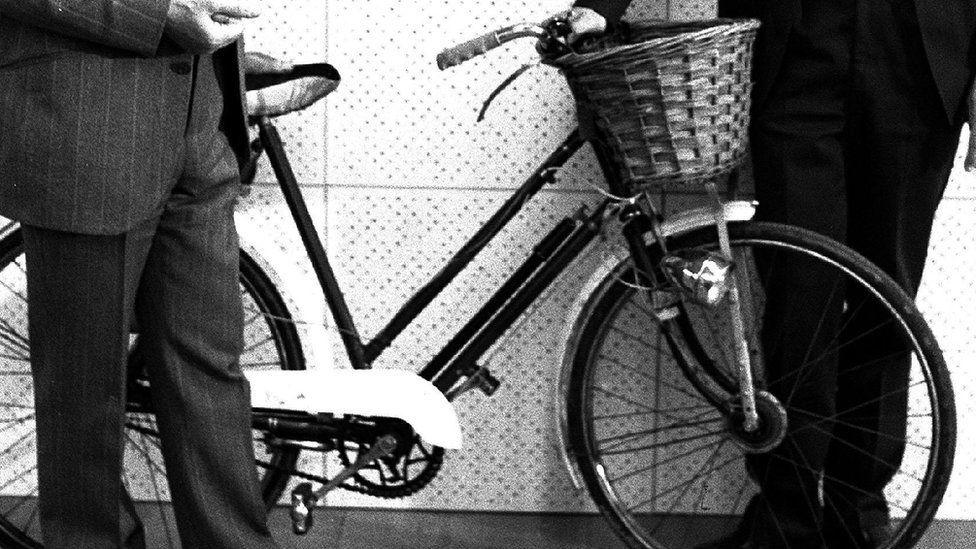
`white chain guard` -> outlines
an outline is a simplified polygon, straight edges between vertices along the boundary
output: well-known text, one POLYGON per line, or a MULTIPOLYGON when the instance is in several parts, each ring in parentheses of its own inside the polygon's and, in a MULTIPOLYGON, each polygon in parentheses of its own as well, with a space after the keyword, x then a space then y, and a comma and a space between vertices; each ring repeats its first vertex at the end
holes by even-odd
POLYGON ((411 372, 399 370, 377 369, 360 370, 323 368, 322 369, 287 371, 282 370, 244 372, 251 386, 251 403, 254 408, 274 408, 318 413, 344 414, 398 418, 410 424, 420 437, 429 443, 449 449, 460 449, 462 437, 459 421, 455 409, 440 391, 430 382, 411 372))

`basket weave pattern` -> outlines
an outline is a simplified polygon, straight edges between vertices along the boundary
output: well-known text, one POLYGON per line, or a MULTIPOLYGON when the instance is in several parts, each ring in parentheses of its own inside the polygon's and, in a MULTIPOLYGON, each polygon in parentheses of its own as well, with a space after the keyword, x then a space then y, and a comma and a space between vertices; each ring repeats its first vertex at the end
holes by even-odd
POLYGON ((747 142, 750 105, 752 47, 759 21, 719 19, 692 23, 650 22, 634 24, 617 34, 605 37, 584 46, 584 52, 565 55, 551 62, 564 72, 576 100, 583 137, 599 139, 608 146, 628 186, 638 189, 674 182, 692 182, 719 175, 732 169, 743 157, 747 142))

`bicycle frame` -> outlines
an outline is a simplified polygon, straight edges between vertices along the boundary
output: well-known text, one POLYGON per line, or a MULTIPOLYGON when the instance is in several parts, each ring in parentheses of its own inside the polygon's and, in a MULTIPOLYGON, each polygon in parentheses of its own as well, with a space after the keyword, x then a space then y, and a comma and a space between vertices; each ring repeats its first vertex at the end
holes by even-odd
MULTIPOLYGON (((387 349, 397 336, 429 306, 440 292, 487 246, 544 185, 553 181, 555 170, 565 164, 585 143, 575 129, 491 217, 428 282, 413 295, 369 342, 363 342, 356 327, 323 245, 318 237, 276 128, 267 117, 257 120, 261 140, 333 316, 352 366, 358 369, 367 368, 387 349)), ((581 208, 574 216, 564 218, 535 246, 531 254, 421 371, 420 375, 446 394, 463 376, 478 380, 481 389, 490 395, 499 384, 476 361, 582 251, 600 231, 611 203, 610 199, 605 199, 591 211, 581 208)), ((625 221, 624 232, 635 258, 643 258, 642 271, 652 272, 644 246, 642 223, 632 223, 625 221)), ((625 191, 612 167, 609 153, 598 144, 592 143, 611 193, 623 195, 625 191)), ((627 214, 636 219, 645 215, 640 210, 627 214)))

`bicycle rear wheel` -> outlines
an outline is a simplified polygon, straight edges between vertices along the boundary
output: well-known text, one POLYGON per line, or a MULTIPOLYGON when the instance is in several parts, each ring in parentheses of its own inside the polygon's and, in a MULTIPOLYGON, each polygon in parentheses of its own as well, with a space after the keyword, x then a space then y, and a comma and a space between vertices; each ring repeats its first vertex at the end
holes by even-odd
MULTIPOLYGON (((878 491, 865 489, 844 468, 806 460, 798 445, 797 429, 817 432, 829 451, 873 457, 850 442, 868 439, 904 444, 904 459, 875 464, 890 468, 892 477, 881 492, 895 530, 884 548, 912 547, 933 517, 949 480, 955 440, 954 400, 945 363, 930 330, 910 299, 893 281, 864 258, 827 238, 796 228, 756 222, 737 222, 729 224, 736 284, 740 288, 747 340, 759 389, 769 391, 759 398, 761 435, 750 437, 739 428, 729 309, 696 304, 665 282, 654 288, 640 287, 630 260, 621 261, 588 300, 575 341, 567 404, 570 449, 592 498, 624 541, 631 547, 690 548, 735 531, 758 488, 747 470, 746 453, 755 476, 756 462, 781 466, 813 482, 812 493, 805 494, 831 522, 820 533, 827 548, 852 539, 856 532, 846 520, 850 501, 863 501, 878 491), (829 291, 829 299, 805 304, 818 322, 811 331, 771 340, 776 330, 765 326, 766 292, 773 272, 808 265, 829 291), (888 363, 906 365, 908 378, 859 403, 846 388, 888 363), (840 390, 832 412, 812 413, 802 383, 833 376, 840 390), (870 408, 893 409, 907 401, 907 425, 868 424, 860 412, 870 408), (771 356, 805 356, 804 360, 776 373, 771 356), (784 355, 783 345, 798 352, 784 355)), ((707 227, 667 239, 669 253, 718 249, 715 228, 707 227)), ((655 245, 650 252, 655 266, 663 259, 655 245)))
MULTIPOLYGON (((42 548, 43 544, 38 521, 35 429, 33 403, 33 386, 29 362, 30 353, 27 332, 26 268, 21 233, 17 231, 0 241, 0 546, 14 548, 42 548)), ((179 547, 155 417, 144 401, 134 395, 151 389, 139 375, 131 379, 124 436, 123 483, 131 494, 146 530, 147 546, 151 548, 179 547)), ((268 277, 248 255, 242 252, 240 285, 245 311, 244 351, 239 362, 244 369, 305 369, 304 358, 299 338, 283 300, 268 277)), ((255 429, 255 451, 264 500, 269 506, 277 502, 289 479, 288 469, 293 467, 300 451, 293 448, 267 447, 260 432, 255 429)))

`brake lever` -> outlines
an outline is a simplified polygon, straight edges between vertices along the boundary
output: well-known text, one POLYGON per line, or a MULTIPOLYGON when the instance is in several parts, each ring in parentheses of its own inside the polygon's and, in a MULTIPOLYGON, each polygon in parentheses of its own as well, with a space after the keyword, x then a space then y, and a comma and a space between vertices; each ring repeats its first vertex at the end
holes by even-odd
POLYGON ((537 52, 545 58, 555 58, 573 52, 572 48, 567 44, 566 39, 572 31, 566 12, 549 18, 540 25, 546 30, 547 40, 539 40, 536 46, 537 52))

